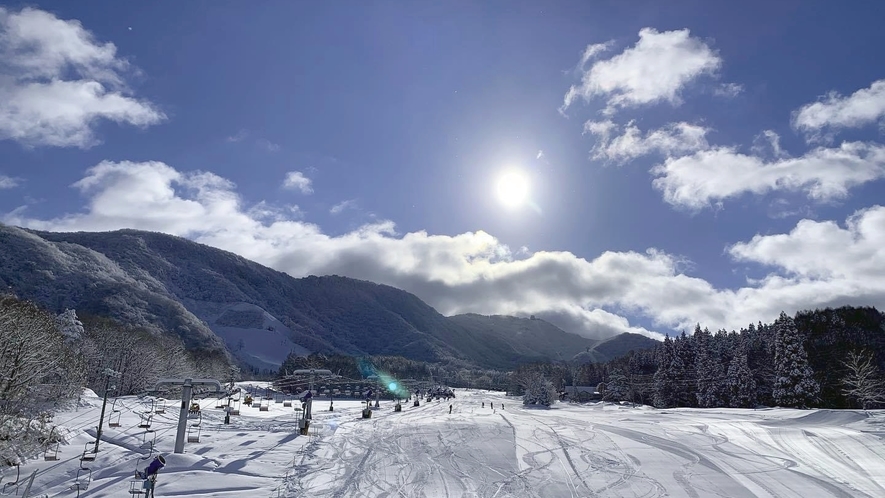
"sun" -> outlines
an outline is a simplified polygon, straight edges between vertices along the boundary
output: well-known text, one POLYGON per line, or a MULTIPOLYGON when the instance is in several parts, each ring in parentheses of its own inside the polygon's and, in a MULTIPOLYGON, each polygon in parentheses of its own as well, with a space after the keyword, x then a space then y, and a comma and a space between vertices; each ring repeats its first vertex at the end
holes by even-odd
POLYGON ((496 189, 499 201, 508 208, 514 208, 524 203, 528 197, 529 189, 529 182, 527 176, 517 171, 509 171, 502 174, 498 179, 496 189))

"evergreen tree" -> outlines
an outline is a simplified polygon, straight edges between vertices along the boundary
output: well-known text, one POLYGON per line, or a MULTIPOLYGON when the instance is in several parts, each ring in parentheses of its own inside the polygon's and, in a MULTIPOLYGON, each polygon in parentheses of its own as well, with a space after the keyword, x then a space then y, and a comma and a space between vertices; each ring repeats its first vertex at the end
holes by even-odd
POLYGON ((523 396, 523 405, 540 405, 550 407, 557 399, 557 395, 555 387, 552 382, 546 379, 543 374, 536 372, 531 372, 524 375, 521 381, 525 392, 523 396))
POLYGON ((674 360, 678 358, 674 353, 673 342, 668 335, 659 349, 658 368, 654 376, 654 390, 653 403, 656 408, 667 408, 676 406, 676 392, 678 388, 677 382, 673 374, 673 366, 674 360))
POLYGON ((785 407, 806 407, 815 401, 819 392, 819 386, 813 377, 813 372, 809 364, 803 342, 792 318, 782 312, 775 322, 776 335, 775 354, 775 379, 773 393, 774 402, 785 407))
POLYGON ((697 406, 697 390, 696 371, 695 367, 696 361, 696 350, 695 339, 692 337, 688 337, 683 330, 681 334, 674 342, 674 352, 679 361, 674 361, 672 373, 679 386, 676 392, 676 406, 694 407, 697 406))
POLYGON ((630 389, 630 382, 627 376, 619 369, 615 369, 611 373, 605 387, 605 392, 603 395, 603 400, 613 402, 618 402, 629 399, 630 389))
POLYGON ((756 402, 756 384, 748 364, 746 349, 742 344, 735 353, 730 363, 728 371, 729 406, 737 408, 750 408, 755 406, 756 402))
POLYGON ((714 339, 706 329, 702 331, 696 331, 696 337, 698 338, 696 360, 697 389, 696 398, 699 407, 708 408, 724 406, 723 391, 723 371, 713 344, 714 339))

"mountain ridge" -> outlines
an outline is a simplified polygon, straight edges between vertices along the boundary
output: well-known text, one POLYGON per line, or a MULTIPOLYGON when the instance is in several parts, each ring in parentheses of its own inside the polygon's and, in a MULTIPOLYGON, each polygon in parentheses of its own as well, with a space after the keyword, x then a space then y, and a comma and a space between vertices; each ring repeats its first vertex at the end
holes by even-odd
POLYGON ((385 285, 333 275, 296 278, 226 251, 168 234, 127 229, 108 232, 45 232, 0 225, 0 245, 6 249, 0 257, 0 285, 14 289, 21 296, 58 311, 70 307, 179 335, 191 347, 222 349, 246 363, 269 369, 280 364, 288 353, 329 352, 356 355, 399 355, 419 361, 451 361, 498 369, 511 369, 521 362, 560 359, 577 349, 595 345, 595 341, 564 331, 539 319, 531 323, 537 330, 524 345, 517 340, 523 319, 499 316, 497 320, 514 324, 517 334, 485 333, 468 323, 476 318, 445 317, 411 293, 385 285), (561 350, 550 349, 556 343, 561 350))

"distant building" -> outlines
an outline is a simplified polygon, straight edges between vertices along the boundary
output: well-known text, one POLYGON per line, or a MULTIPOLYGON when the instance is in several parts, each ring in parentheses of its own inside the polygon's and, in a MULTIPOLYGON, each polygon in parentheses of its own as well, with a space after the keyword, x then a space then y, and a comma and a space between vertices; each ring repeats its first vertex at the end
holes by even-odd
POLYGON ((594 401, 598 401, 602 399, 601 395, 597 390, 597 386, 565 386, 565 387, 562 393, 562 399, 566 399, 579 402, 594 401))

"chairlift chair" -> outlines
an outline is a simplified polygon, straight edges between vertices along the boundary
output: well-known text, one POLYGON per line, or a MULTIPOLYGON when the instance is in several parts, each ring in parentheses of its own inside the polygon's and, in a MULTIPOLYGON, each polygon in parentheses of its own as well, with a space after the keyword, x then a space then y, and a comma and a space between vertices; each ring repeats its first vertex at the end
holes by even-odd
POLYGON ((239 415, 240 413, 240 406, 241 402, 238 400, 234 400, 230 406, 229 409, 229 414, 232 415, 239 415))
POLYGON ((147 495, 147 493, 150 489, 150 481, 147 479, 140 479, 138 476, 138 469, 140 461, 149 459, 151 455, 147 457, 143 457, 136 459, 135 478, 130 481, 129 493, 132 495, 147 495))
POLYGON ((110 414, 108 416, 108 426, 114 428, 120 427, 121 411, 120 409, 116 408, 116 403, 118 402, 118 398, 114 398, 112 405, 110 414))
POLYGON ((44 461, 58 461, 58 455, 60 447, 60 441, 58 441, 54 443, 49 443, 44 451, 44 461))
POLYGON ((215 409, 223 409, 225 408, 224 399, 222 398, 218 398, 216 401, 215 409))
POLYGON ((287 397, 287 398, 283 400, 283 406, 286 407, 292 407, 292 399, 287 397))
POLYGON ((94 461, 97 455, 95 451, 94 442, 87 442, 84 447, 84 450, 79 461, 83 462, 94 461))
MULTIPOLYGON (((16 463, 16 478, 14 481, 3 484, 2 490, 0 490, 0 494, 8 495, 7 489, 11 487, 17 487, 19 483, 20 477, 20 465, 16 463)), ((2 481, 5 476, 0 476, 0 483, 2 481)))
POLYGON ((150 480, 146 479, 134 479, 130 481, 129 493, 132 495, 146 495, 149 490, 151 485, 150 480))
POLYGON ((159 400, 156 404, 155 408, 154 413, 159 414, 164 414, 166 411, 166 400, 159 400))
POLYGON ((79 491, 86 491, 91 483, 92 475, 92 469, 81 467, 77 469, 77 473, 72 489, 77 489, 79 495, 79 491))
POLYGON ((152 413, 148 412, 140 414, 141 419, 138 427, 147 429, 151 427, 152 421, 152 413))
POLYGON ((188 443, 200 443, 201 427, 201 423, 196 423, 198 424, 193 424, 188 427, 187 438, 188 443))
POLYGON ((112 410, 108 417, 108 426, 112 428, 117 428, 121 426, 121 410, 112 410))
POLYGON ((152 455, 155 446, 156 438, 156 431, 150 429, 146 429, 143 434, 142 442, 140 446, 141 449, 149 448, 152 455))
POLYGON ((267 399, 263 399, 260 404, 259 411, 269 411, 269 400, 267 399))

